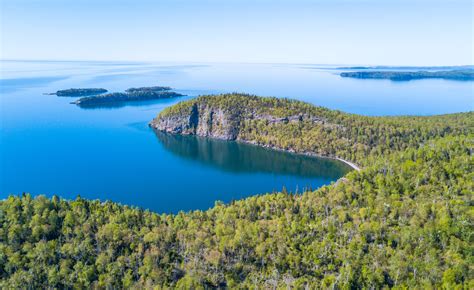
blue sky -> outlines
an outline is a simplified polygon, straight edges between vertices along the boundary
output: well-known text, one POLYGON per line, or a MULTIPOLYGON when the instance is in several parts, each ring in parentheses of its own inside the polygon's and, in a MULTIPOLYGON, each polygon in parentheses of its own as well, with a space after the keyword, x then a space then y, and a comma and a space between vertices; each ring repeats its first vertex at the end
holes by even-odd
POLYGON ((269 0, 240 1, 234 0, 167 0, 163 1, 117 0, 112 1, 88 0, 1 0, 1 59, 99 60, 180 61, 213 62, 265 62, 288 63, 344 64, 429 65, 450 65, 473 64, 473 2, 469 0, 377 0, 355 1, 327 0, 291 0, 287 1, 269 0))

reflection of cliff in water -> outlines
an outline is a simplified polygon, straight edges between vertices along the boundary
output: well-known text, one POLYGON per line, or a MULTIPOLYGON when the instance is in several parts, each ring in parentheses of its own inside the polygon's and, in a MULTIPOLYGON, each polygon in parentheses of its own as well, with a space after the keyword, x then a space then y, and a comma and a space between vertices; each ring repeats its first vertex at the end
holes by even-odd
POLYGON ((230 172, 241 173, 259 172, 283 175, 291 175, 305 177, 319 177, 333 179, 337 179, 341 177, 351 170, 347 165, 339 161, 330 159, 306 156, 268 149, 248 144, 230 141, 225 141, 195 136, 187 136, 164 133, 159 131, 155 131, 157 138, 163 145, 165 149, 183 158, 198 161, 230 172))

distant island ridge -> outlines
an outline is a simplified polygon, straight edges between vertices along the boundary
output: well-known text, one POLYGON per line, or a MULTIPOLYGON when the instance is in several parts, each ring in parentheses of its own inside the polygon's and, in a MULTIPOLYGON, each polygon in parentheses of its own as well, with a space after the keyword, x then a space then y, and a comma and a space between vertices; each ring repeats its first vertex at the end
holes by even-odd
POLYGON ((433 71, 440 70, 455 70, 474 69, 474 65, 447 66, 394 66, 382 65, 378 65, 376 66, 353 66, 337 67, 336 69, 340 70, 344 69, 349 70, 378 70, 382 69, 387 70, 429 70, 433 71))
MULTIPOLYGON (((340 77, 345 77, 361 79, 388 79, 394 81, 405 81, 421 79, 442 79, 451 80, 466 81, 470 81, 474 80, 474 69, 463 69, 461 70, 450 70, 428 71, 362 71, 344 72, 340 73, 340 77)), ((357 68, 360 69, 367 69, 365 68, 357 68)))

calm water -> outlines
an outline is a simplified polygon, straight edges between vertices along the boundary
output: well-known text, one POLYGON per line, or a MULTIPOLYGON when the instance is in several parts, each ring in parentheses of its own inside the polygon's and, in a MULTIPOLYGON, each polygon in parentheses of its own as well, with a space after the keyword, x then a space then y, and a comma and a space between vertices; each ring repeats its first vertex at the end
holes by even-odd
POLYGON ((350 170, 344 164, 331 160, 306 157, 268 150, 249 145, 198 138, 166 135, 149 129, 147 123, 162 109, 179 101, 202 94, 238 91, 262 95, 295 98, 331 108, 368 115, 433 114, 473 110, 473 83, 438 80, 422 80, 406 82, 394 82, 382 80, 361 80, 340 78, 332 66, 296 65, 253 65, 145 63, 75 62, 6 62, 1 62, 0 135, 0 199, 11 193, 57 194, 67 198, 82 197, 115 201, 163 212, 209 208, 217 199, 226 202, 254 194, 276 191, 284 188, 294 191, 309 187, 316 188, 334 181, 350 170), (68 103, 75 98, 62 98, 41 94, 71 87, 103 87, 112 91, 120 91, 133 86, 147 86, 168 85, 189 96, 180 99, 131 104, 120 108, 84 109, 68 103))

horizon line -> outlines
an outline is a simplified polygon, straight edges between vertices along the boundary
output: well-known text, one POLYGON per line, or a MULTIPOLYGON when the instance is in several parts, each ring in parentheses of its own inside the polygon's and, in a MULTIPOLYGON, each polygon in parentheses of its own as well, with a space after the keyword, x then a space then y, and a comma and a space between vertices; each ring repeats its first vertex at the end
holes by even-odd
POLYGON ((291 65, 307 65, 330 66, 352 66, 377 67, 448 67, 467 67, 474 66, 474 63, 470 64, 453 64, 445 65, 447 64, 435 65, 422 65, 400 64, 373 64, 351 63, 324 63, 302 62, 264 62, 242 61, 212 61, 184 60, 180 61, 176 60, 113 60, 81 59, 19 59, 15 58, 11 59, 6 59, 0 58, 0 61, 5 62, 69 62, 91 62, 114 63, 118 62, 131 63, 199 63, 222 64, 248 64, 291 65))

